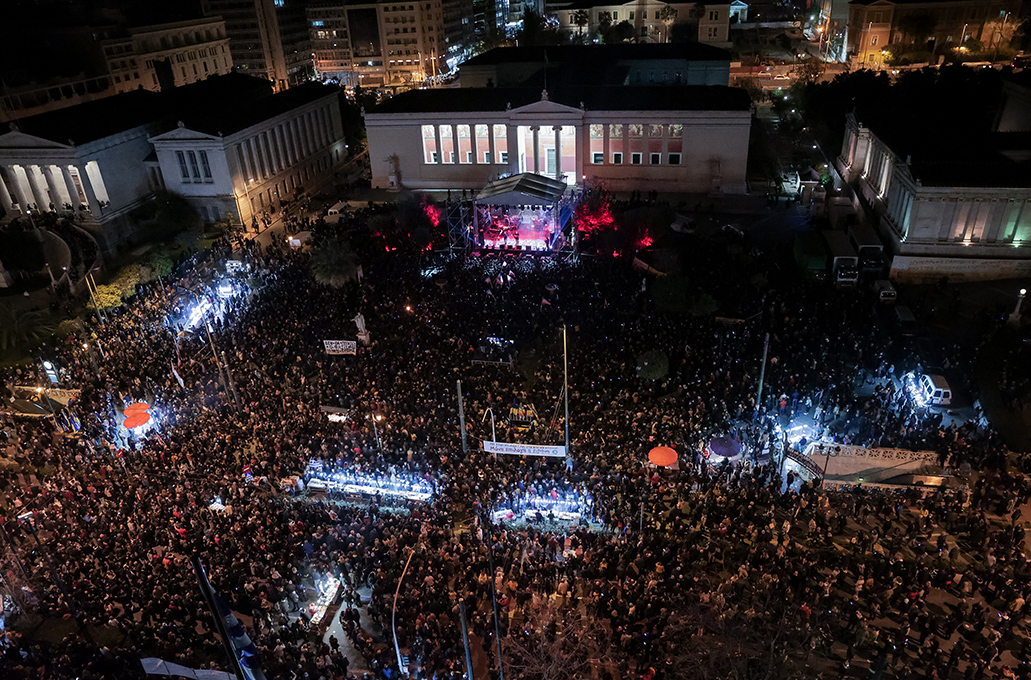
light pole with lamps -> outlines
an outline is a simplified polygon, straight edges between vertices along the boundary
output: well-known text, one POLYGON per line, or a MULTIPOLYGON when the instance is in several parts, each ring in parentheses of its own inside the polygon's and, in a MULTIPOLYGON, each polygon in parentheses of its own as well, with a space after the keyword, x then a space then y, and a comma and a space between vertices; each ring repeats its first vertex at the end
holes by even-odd
POLYGON ((491 418, 492 426, 492 441, 496 442, 495 419, 492 408, 488 408, 484 415, 483 419, 481 419, 481 424, 486 418, 487 414, 489 414, 491 418))
POLYGON ((1026 288, 1021 288, 1018 293, 1016 305, 1013 312, 1009 315, 1008 322, 1012 325, 1018 325, 1020 321, 1022 305, 1027 293, 1026 288))

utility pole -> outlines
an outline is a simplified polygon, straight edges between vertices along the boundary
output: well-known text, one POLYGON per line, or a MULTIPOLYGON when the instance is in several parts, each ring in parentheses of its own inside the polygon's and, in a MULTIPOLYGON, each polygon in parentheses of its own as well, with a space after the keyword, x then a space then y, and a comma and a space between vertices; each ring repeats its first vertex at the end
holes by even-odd
POLYGON ((392 623, 393 635, 399 671, 403 675, 408 675, 408 671, 407 664, 403 663, 396 632, 397 631, 396 620, 396 606, 401 586, 411 560, 415 553, 415 547, 413 546, 404 567, 396 588, 393 602, 392 613, 392 623))
POLYGON ((770 334, 768 331, 765 336, 764 347, 763 351, 761 369, 758 386, 755 410, 753 421, 757 418, 761 408, 761 403, 764 378, 767 361, 770 334))
POLYGON ((464 411, 462 387, 461 380, 457 380, 458 405, 461 433, 462 449, 464 455, 468 453, 466 430, 464 416, 464 411))
POLYGON ((98 317, 98 321, 101 326, 105 325, 105 318, 100 310, 95 292, 95 281, 92 276, 92 272, 88 272, 84 278, 85 280, 98 317))
POLYGON ((567 334, 567 328, 564 324, 563 329, 564 372, 565 422, 565 449, 567 460, 570 455, 569 424, 568 373, 568 357, 567 334))
POLYGON ((466 608, 464 599, 459 600, 459 609, 463 640, 465 650, 466 664, 466 680, 474 680, 473 675, 473 671, 468 634, 468 627, 466 619, 466 608))
POLYGON ((228 376, 229 386, 233 395, 237 413, 240 413, 241 409, 240 402, 235 384, 235 382, 231 373, 231 369, 227 361, 225 352, 223 349, 221 352, 223 362, 227 376, 228 376))
POLYGON ((216 364, 218 368, 223 386, 230 391, 234 398, 235 409, 238 414, 241 410, 238 396, 234 385, 232 384, 231 377, 227 378, 228 364, 224 367, 219 358, 218 352, 216 348, 207 318, 205 318, 204 323, 209 342, 216 364))
POLYGON ((496 648, 499 680, 504 680, 501 642, 496 591, 496 576, 493 557, 493 521, 488 511, 484 510, 483 523, 487 529, 491 592, 492 594, 493 614, 496 643, 496 648))

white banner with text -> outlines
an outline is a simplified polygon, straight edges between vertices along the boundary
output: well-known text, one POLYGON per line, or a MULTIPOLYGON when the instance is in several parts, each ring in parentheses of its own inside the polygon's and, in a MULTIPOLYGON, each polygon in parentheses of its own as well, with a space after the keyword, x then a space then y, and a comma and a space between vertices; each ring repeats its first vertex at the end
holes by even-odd
POLYGON ((484 441, 483 444, 484 451, 495 454, 518 455, 540 456, 551 457, 565 457, 566 451, 565 446, 548 446, 523 444, 504 442, 484 441))
POLYGON ((345 340, 324 340, 325 352, 332 355, 348 354, 355 355, 357 350, 357 341, 345 340))

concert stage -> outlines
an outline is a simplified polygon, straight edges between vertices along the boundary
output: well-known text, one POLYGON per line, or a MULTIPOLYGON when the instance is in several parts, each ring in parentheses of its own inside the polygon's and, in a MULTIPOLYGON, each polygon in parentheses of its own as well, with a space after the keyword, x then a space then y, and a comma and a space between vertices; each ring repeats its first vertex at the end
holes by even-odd
POLYGON ((483 251, 521 252, 544 255, 560 251, 571 245, 572 235, 571 219, 576 198, 567 192, 567 184, 548 177, 532 173, 522 173, 490 182, 474 200, 473 219, 470 234, 474 248, 483 251))

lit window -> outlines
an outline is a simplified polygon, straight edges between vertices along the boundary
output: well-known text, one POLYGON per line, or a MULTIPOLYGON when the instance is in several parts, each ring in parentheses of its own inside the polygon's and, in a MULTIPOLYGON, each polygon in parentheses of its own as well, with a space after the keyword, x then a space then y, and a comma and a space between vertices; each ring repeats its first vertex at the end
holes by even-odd
POLYGON ((603 164, 604 160, 604 156, 603 152, 594 152, 592 155, 592 162, 595 164, 603 164))

